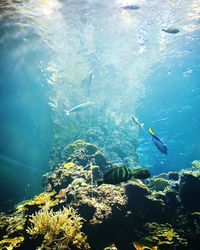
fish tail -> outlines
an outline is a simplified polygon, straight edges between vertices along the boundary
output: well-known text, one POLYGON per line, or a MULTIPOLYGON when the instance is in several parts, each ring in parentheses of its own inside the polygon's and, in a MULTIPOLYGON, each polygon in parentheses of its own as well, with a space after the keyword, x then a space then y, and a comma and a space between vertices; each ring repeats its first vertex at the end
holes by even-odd
POLYGON ((97 185, 99 186, 103 184, 104 183, 103 179, 98 179, 100 180, 96 180, 97 185))
POLYGON ((151 135, 155 136, 155 134, 152 130, 152 128, 149 128, 149 131, 151 135))
POLYGON ((65 113, 68 117, 70 115, 70 111, 66 110, 64 110, 65 113))
POLYGON ((144 129, 144 123, 141 123, 141 128, 144 129))

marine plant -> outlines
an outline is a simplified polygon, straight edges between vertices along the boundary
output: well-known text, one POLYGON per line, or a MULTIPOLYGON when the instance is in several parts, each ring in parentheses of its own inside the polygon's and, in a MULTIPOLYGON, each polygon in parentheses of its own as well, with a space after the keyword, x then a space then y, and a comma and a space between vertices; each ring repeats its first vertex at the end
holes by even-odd
POLYGON ((66 207, 62 210, 55 212, 51 209, 45 206, 38 212, 31 216, 30 221, 33 224, 27 229, 27 233, 31 235, 34 238, 42 235, 43 239, 42 246, 45 247, 61 247, 65 246, 66 249, 69 245, 74 246, 81 249, 89 249, 89 245, 86 242, 87 238, 85 234, 81 232, 81 228, 83 223, 83 220, 72 207, 66 207))

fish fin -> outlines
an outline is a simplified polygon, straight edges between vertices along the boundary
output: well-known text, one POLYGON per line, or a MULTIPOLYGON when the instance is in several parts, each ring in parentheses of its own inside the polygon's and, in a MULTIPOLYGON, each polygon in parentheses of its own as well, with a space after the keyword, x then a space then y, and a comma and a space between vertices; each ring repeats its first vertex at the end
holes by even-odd
POLYGON ((100 180, 96 180, 97 185, 99 186, 104 183, 103 180, 104 179, 98 179, 100 180))
POLYGON ((144 131, 144 123, 141 123, 141 127, 144 131))
POLYGON ((149 131, 152 136, 155 136, 155 134, 152 130, 152 128, 149 128, 149 131))
POLYGON ((70 115, 70 111, 66 110, 64 110, 65 113, 68 117, 70 115))

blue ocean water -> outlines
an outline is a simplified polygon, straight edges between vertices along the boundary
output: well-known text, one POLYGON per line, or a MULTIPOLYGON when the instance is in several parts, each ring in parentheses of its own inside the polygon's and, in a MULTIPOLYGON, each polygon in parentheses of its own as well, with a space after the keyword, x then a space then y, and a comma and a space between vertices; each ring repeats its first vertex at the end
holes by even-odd
POLYGON ((137 157, 132 152, 128 153, 128 162, 135 162, 137 158, 137 164, 147 166, 155 174, 190 167, 191 161, 200 158, 200 27, 200 15, 199 10, 200 4, 198 0, 168 1, 138 1, 120 0, 100 1, 94 0, 76 1, 42 0, 16 1, 1 1, 0 7, 0 137, 1 189, 6 190, 1 198, 3 202, 8 198, 27 198, 39 191, 42 172, 48 171, 52 147, 55 138, 67 144, 74 140, 87 138, 91 142, 96 143, 101 147, 106 139, 107 146, 104 150, 115 162, 123 160, 118 158, 117 153, 119 148, 129 152, 131 143, 136 147, 137 157), (164 155, 155 148, 148 130, 150 126, 166 144, 168 148, 168 155, 164 155), (93 106, 87 110, 67 117, 63 111, 92 100, 93 106), (140 120, 144 124, 145 132, 131 121, 132 114, 140 120), (167 33, 161 30, 171 27, 181 30, 176 34, 167 33), (113 143, 117 148, 115 154, 111 154, 110 149, 113 143), (124 6, 139 6, 139 8, 124 8, 124 6), (129 138, 129 146, 126 145, 129 138))

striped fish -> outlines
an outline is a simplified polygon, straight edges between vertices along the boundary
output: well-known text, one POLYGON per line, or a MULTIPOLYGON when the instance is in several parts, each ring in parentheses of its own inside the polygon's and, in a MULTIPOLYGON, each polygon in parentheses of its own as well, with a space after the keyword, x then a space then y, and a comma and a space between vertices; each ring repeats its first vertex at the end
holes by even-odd
POLYGON ((149 177, 150 175, 149 171, 147 169, 140 167, 133 169, 131 169, 125 166, 118 166, 105 173, 102 180, 98 180, 97 183, 98 185, 105 184, 118 184, 122 182, 126 182, 127 181, 133 177, 139 179, 145 179, 149 177))

